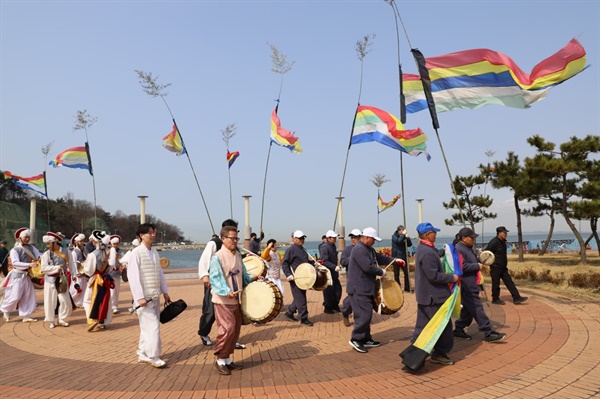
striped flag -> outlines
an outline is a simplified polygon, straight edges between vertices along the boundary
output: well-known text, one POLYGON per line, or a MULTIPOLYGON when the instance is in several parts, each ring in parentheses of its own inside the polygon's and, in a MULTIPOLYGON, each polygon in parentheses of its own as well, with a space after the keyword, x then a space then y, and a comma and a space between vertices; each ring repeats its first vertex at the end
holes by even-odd
POLYGON ((70 168, 74 168, 85 169, 93 176, 93 170, 91 166, 91 159, 87 142, 86 141, 85 146, 77 147, 70 148, 64 151, 57 155, 55 159, 49 162, 49 164, 56 168, 62 166, 70 168))
POLYGON ((169 151, 174 153, 178 156, 186 154, 186 150, 180 133, 177 128, 175 123, 171 132, 163 138, 163 147, 169 151))
POLYGON ((394 206, 397 201, 400 197, 400 195, 395 196, 390 202, 384 202, 380 196, 379 194, 378 196, 378 213, 380 213, 394 206))
POLYGON ((298 138, 294 134, 288 130, 281 127, 280 120, 277 114, 278 106, 272 111, 271 124, 271 133, 270 137, 272 142, 280 146, 288 148, 291 152, 298 153, 302 152, 298 138))
POLYGON ((228 168, 232 168, 231 167, 240 154, 238 151, 231 153, 228 150, 227 152, 227 156, 228 168))
POLYGON ((12 179, 15 184, 21 188, 30 190, 47 197, 47 193, 45 173, 30 177, 24 177, 17 175, 15 175, 8 171, 3 171, 4 178, 8 180, 8 179, 12 179), (43 192, 38 190, 39 189, 45 190, 43 192), (31 186, 37 187, 37 189, 31 186))

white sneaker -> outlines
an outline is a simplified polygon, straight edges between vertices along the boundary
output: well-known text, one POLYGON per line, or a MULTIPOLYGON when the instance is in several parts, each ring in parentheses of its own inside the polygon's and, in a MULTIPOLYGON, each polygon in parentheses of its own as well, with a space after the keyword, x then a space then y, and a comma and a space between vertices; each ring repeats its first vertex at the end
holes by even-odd
POLYGON ((59 325, 63 327, 69 327, 69 323, 64 321, 65 320, 59 320, 59 325))
POLYGON ((117 314, 121 312, 117 309, 113 309, 112 312, 112 314, 117 314))
POLYGON ((49 325, 50 330, 51 329, 54 329, 55 327, 55 325, 52 321, 49 325))
POLYGON ((22 322, 26 323, 29 322, 37 322, 37 319, 32 318, 28 317, 24 317, 26 318, 23 318, 22 322))
POLYGON ((9 313, 4 313, 3 316, 5 322, 9 322, 10 320, 9 313))
POLYGON ((162 368, 166 366, 166 362, 162 360, 159 358, 155 358, 151 360, 151 365, 156 368, 162 368))
POLYGON ((98 329, 104 330, 105 328, 106 330, 106 325, 102 323, 98 324, 98 329))
POLYGON ((149 358, 144 355, 139 355, 138 359, 138 363, 152 364, 152 359, 149 358))

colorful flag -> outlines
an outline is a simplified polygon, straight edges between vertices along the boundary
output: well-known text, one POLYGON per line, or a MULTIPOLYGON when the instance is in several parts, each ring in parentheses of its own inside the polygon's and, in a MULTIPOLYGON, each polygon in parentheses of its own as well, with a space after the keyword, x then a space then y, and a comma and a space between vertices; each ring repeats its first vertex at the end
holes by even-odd
POLYGON ((178 156, 186 154, 186 150, 180 133, 177 128, 175 123, 171 132, 163 138, 163 147, 169 151, 174 153, 178 156))
POLYGON ((227 157, 228 167, 231 168, 231 167, 240 154, 238 151, 231 153, 228 150, 227 153, 227 157))
MULTIPOLYGON (((441 112, 459 109, 474 109, 491 104, 495 104, 524 109, 530 107, 532 103, 544 98, 550 89, 576 75, 586 68, 586 51, 576 39, 572 39, 566 46, 534 67, 530 73, 523 72, 512 59, 501 53, 487 49, 473 49, 425 59, 431 82, 431 88, 436 111, 441 112)), ((404 88, 408 113, 414 113, 428 108, 421 81, 417 75, 403 74, 404 88)))
POLYGON ((421 52, 417 49, 410 49, 417 64, 421 81, 424 94, 430 114, 432 122, 433 128, 437 130, 440 128, 435 107, 435 103, 433 97, 431 89, 431 79, 428 71, 426 67, 426 63, 425 58, 421 52))
POLYGON ((395 205, 395 204, 400 197, 399 195, 395 196, 390 202, 384 202, 380 196, 379 194, 378 197, 378 213, 380 213, 391 207, 395 205))
POLYGON ((272 113, 271 122, 271 136, 270 134, 271 141, 280 146, 288 148, 291 151, 295 153, 301 153, 302 149, 300 146, 298 139, 294 134, 294 133, 281 127, 279 118, 277 114, 278 105, 272 113))
MULTIPOLYGON (((460 285, 457 282, 449 284, 451 293, 449 297, 426 325, 414 343, 405 349, 400 355, 402 358, 402 363, 412 370, 417 370, 422 367, 427 357, 432 351, 440 336, 446 327, 450 320, 451 316, 459 317, 460 311, 460 285)), ((446 273, 452 273, 462 277, 462 270, 461 263, 458 252, 452 244, 446 244, 444 247, 444 255, 442 259, 443 266, 446 273)))
POLYGON ((15 184, 16 185, 24 189, 27 189, 35 192, 47 197, 46 182, 45 177, 45 173, 40 174, 32 177, 24 177, 15 175, 8 171, 3 172, 5 179, 12 179, 15 184), (32 185, 44 190, 44 192, 37 190, 29 185, 32 185))
POLYGON ((88 170, 91 175, 93 175, 93 172, 91 168, 91 161, 89 155, 89 149, 86 142, 86 146, 76 147, 71 148, 64 151, 57 155, 55 159, 49 162, 49 164, 56 168, 62 166, 72 168, 77 168, 84 169, 88 170))
POLYGON ((352 135, 351 145, 375 141, 392 148, 406 153, 413 156, 423 153, 429 161, 430 157, 426 150, 427 135, 419 128, 411 130, 405 130, 403 124, 393 115, 375 107, 367 106, 358 106, 355 119, 352 135))

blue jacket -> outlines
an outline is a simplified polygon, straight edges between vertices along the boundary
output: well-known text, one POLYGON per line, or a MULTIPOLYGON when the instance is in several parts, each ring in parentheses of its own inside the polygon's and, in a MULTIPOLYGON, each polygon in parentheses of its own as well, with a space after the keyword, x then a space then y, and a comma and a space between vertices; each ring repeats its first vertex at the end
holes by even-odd
POLYGON ((370 296, 375 294, 375 284, 376 276, 382 276, 384 272, 377 264, 378 260, 389 263, 393 258, 383 256, 379 256, 373 248, 367 246, 360 240, 352 249, 347 276, 347 285, 346 290, 349 295, 354 294, 370 296))
POLYGON ((285 252, 284 257, 282 261, 282 269, 286 277, 293 275, 292 270, 295 271, 298 265, 308 262, 308 255, 303 246, 292 244, 285 252))
POLYGON ((425 305, 442 304, 450 295, 450 291, 449 284, 454 281, 454 275, 445 273, 438 251, 436 248, 420 242, 416 250, 415 259, 415 292, 417 303, 421 305, 425 305))

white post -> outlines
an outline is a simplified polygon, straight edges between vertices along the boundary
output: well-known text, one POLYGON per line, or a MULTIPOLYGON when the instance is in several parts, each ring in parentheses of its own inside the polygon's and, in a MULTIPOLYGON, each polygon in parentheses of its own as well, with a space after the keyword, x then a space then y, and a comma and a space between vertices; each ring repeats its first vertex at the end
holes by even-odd
POLYGON ((30 201, 30 219, 29 228, 31 231, 31 242, 34 246, 37 242, 37 232, 35 228, 36 224, 36 198, 31 198, 30 201))
POLYGON ((422 203, 424 199, 416 199, 416 200, 418 203, 418 220, 419 224, 423 222, 422 205, 422 203))
POLYGON ((345 197, 335 197, 338 201, 338 207, 339 223, 336 231, 339 236, 338 239, 338 251, 342 251, 345 247, 345 229, 343 223, 342 201, 345 197))
POLYGON ((146 221, 146 217, 145 213, 146 213, 145 203, 145 199, 149 197, 148 196, 142 195, 137 197, 140 198, 140 224, 144 224, 146 221))
POLYGON ((250 237, 251 232, 252 230, 249 224, 250 222, 250 201, 251 195, 245 195, 243 196, 244 200, 244 220, 245 224, 244 229, 244 242, 243 246, 245 249, 249 249, 250 237))

